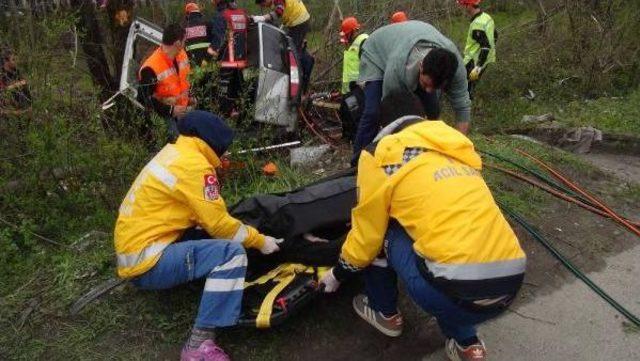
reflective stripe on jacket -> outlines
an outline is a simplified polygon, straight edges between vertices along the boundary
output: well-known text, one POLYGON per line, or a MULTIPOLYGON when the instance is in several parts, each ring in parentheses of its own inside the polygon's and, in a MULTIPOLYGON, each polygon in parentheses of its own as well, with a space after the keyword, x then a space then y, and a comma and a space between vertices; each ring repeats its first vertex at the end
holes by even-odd
POLYGON ((245 247, 261 248, 265 237, 252 227, 244 225, 238 220, 229 215, 224 201, 221 196, 217 177, 214 169, 220 165, 220 160, 209 146, 199 138, 180 136, 175 143, 166 145, 143 169, 137 177, 121 204, 114 234, 119 277, 127 278, 135 277, 144 273, 154 266, 160 257, 164 248, 178 239, 185 230, 197 226, 201 227, 214 238, 230 240, 243 243, 245 247))
POLYGON ((161 47, 158 47, 149 58, 147 58, 139 70, 141 70, 148 67, 152 69, 156 75, 158 82, 155 87, 154 96, 159 100, 169 105, 176 105, 187 106, 189 103, 189 91, 190 85, 187 79, 190 69, 188 57, 185 51, 181 50, 176 56, 175 61, 178 67, 177 72, 172 60, 164 52, 161 47))
MULTIPOLYGON (((424 262, 431 276, 440 280, 463 283, 462 288, 478 290, 478 285, 466 281, 482 281, 513 277, 508 283, 506 293, 515 292, 519 286, 525 269, 526 259, 515 234, 501 213, 481 175, 481 161, 471 141, 459 132, 441 121, 423 121, 409 126, 397 133, 386 136, 363 152, 358 163, 358 203, 352 212, 352 228, 342 248, 341 261, 354 268, 367 267, 382 250, 384 237, 390 218, 397 220, 414 241, 414 249, 424 262)), ((495 288, 505 289, 503 282, 495 288)))
POLYGON ((282 15, 282 24, 287 27, 293 27, 301 24, 310 19, 310 15, 304 3, 300 0, 285 0, 285 6, 284 11, 282 15))
POLYGON ((485 65, 496 62, 496 54, 495 23, 491 16, 483 12, 474 18, 469 28, 464 53, 464 64, 466 64, 473 60, 474 64, 478 64, 478 61, 482 48, 481 44, 476 41, 473 37, 473 32, 479 30, 484 32, 489 42, 490 48, 485 65))
POLYGON ((368 38, 369 34, 359 34, 354 40, 350 47, 344 51, 343 60, 343 65, 342 88, 341 90, 342 94, 346 94, 350 91, 349 84, 354 81, 358 81, 359 73, 360 51, 362 43, 368 38))
POLYGON ((248 20, 248 16, 245 10, 236 8, 235 9, 227 8, 222 13, 227 26, 226 42, 225 44, 227 47, 226 51, 222 51, 223 56, 220 63, 221 67, 226 68, 245 68, 248 66, 247 55, 248 20))
POLYGON ((186 19, 185 34, 185 49, 189 56, 193 52, 199 49, 207 49, 209 46, 209 40, 207 23, 203 15, 199 13, 190 13, 186 19))

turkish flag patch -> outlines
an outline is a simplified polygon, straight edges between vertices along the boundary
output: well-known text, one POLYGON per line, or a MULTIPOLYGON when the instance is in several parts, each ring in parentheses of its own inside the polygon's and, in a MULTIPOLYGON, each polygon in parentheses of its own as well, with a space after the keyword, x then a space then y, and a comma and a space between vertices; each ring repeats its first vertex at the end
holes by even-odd
POLYGON ((204 199, 208 201, 214 201, 220 198, 220 189, 218 180, 216 174, 205 174, 204 179, 204 185, 203 189, 204 199))

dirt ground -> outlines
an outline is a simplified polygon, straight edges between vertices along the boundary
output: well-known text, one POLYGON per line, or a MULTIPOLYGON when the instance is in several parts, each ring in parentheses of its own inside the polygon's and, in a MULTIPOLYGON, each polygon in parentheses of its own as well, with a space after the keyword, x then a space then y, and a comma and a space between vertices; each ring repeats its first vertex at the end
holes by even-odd
POLYGON ((640 184, 640 155, 631 155, 594 152, 580 156, 583 158, 604 171, 609 173, 625 181, 640 184))

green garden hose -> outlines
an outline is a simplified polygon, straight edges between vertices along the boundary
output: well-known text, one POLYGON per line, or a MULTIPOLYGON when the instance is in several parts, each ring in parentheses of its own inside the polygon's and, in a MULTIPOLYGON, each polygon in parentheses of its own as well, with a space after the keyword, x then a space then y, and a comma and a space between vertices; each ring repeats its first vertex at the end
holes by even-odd
POLYGON ((486 155, 514 166, 519 169, 535 177, 544 182, 550 186, 584 203, 593 207, 599 208, 599 207, 575 192, 569 188, 561 184, 550 178, 545 174, 533 169, 531 169, 515 161, 499 155, 489 152, 483 150, 477 149, 479 153, 486 155))
POLYGON ((526 220, 504 204, 500 202, 497 202, 501 209, 510 217, 519 224, 535 239, 539 242, 572 273, 621 314, 637 327, 640 327, 640 319, 616 301, 590 279, 563 255, 543 236, 532 227, 526 220))

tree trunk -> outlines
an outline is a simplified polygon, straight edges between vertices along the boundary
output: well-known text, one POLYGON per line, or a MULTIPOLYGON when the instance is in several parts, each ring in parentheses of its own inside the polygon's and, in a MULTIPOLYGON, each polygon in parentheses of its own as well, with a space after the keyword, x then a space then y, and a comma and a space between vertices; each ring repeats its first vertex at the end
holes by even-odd
POLYGON ((18 19, 20 19, 16 2, 13 0, 8 0, 10 16, 11 27, 12 37, 14 39, 20 39, 19 35, 20 33, 18 19))
POLYGON ((114 80, 110 72, 108 62, 103 49, 104 43, 104 39, 101 32, 95 10, 95 6, 91 1, 83 0, 72 0, 70 5, 79 11, 78 30, 84 34, 81 42, 81 46, 86 57, 88 67, 91 74, 94 84, 101 88, 101 97, 106 97, 110 91, 114 91, 116 88, 114 80))

